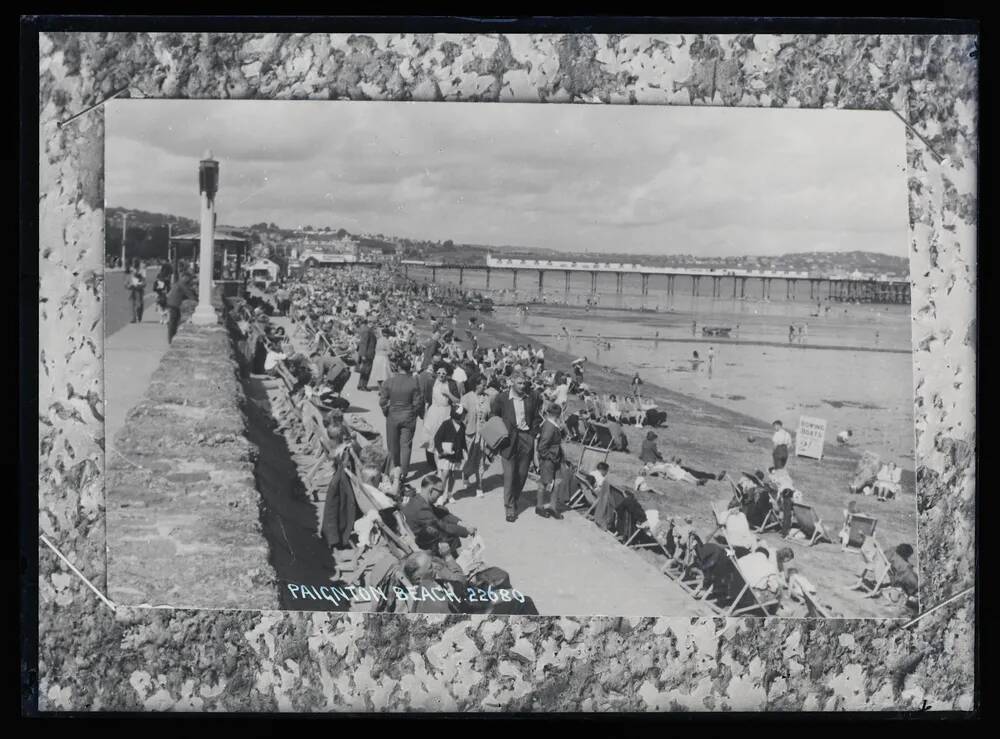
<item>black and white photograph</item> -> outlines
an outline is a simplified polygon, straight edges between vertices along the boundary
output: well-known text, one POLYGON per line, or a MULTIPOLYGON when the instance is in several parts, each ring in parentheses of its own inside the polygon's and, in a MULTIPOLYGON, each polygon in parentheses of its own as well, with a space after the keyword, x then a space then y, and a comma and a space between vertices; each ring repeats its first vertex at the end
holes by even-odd
POLYGON ((909 618, 918 612, 911 296, 905 126, 892 112, 691 107, 296 101, 114 100, 107 105, 105 160, 105 347, 108 587, 114 602, 150 606, 368 612, 586 616, 909 618), (233 460, 253 460, 252 480, 233 460))

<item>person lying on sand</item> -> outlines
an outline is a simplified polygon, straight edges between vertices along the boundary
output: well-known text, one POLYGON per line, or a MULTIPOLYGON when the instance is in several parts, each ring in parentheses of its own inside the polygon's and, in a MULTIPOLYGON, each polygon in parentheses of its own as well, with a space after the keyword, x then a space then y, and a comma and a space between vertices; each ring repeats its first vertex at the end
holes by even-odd
POLYGON ((705 472, 683 466, 679 457, 675 457, 669 462, 661 462, 651 465, 646 465, 643 469, 645 474, 653 476, 661 475, 677 481, 690 482, 699 486, 703 485, 709 480, 723 480, 727 476, 725 471, 715 474, 705 472))

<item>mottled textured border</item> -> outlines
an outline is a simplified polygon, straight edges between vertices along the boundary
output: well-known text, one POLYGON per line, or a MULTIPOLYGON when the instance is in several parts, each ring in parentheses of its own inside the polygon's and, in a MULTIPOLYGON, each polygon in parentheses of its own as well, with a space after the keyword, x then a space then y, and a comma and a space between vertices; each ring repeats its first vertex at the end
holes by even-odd
MULTIPOLYGON (((977 131, 977 39, 967 36, 835 36, 407 35, 59 33, 40 36, 40 249, 39 528, 100 589, 106 592, 102 401, 103 111, 99 106, 62 128, 57 124, 123 88, 144 97, 507 101, 860 108, 891 108, 912 125, 908 141, 913 286, 915 406, 923 609, 965 592, 974 582, 975 259, 977 131)), ((897 622, 559 618, 513 619, 348 616, 308 613, 120 609, 114 614, 40 542, 39 547, 39 706, 41 710, 381 710, 818 710, 927 708, 969 710, 974 704, 974 602, 966 593, 907 629, 897 622)))

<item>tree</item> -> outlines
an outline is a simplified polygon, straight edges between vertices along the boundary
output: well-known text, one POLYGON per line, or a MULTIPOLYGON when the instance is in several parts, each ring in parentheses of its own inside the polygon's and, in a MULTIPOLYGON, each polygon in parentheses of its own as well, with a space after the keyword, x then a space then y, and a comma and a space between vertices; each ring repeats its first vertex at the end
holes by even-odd
POLYGON ((453 248, 454 244, 452 240, 451 239, 444 241, 443 246, 444 248, 449 249, 453 248))
POLYGON ((336 234, 337 238, 342 239, 344 239, 348 234, 348 233, 345 228, 341 228, 337 230, 336 234))

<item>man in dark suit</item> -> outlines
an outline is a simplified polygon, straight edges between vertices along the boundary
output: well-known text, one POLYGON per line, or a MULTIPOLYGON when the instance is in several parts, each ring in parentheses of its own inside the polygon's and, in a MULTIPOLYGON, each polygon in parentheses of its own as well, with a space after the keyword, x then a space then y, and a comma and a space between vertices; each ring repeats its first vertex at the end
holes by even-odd
POLYGON ((360 320, 360 330, 358 334, 358 365, 359 377, 358 390, 368 391, 367 383, 372 369, 372 365, 376 350, 377 338, 369 323, 367 318, 363 317, 360 320))
POLYGON ((401 491, 407 476, 411 459, 417 417, 423 415, 423 398, 417 379, 412 376, 410 359, 403 357, 397 364, 397 373, 381 384, 379 402, 386 419, 386 437, 388 453, 392 466, 401 468, 397 485, 401 491))
POLYGON ((534 453, 534 438, 540 424, 540 406, 529 391, 526 377, 519 372, 512 375, 510 390, 497 394, 492 404, 492 413, 502 419, 508 431, 509 443, 500 451, 504 482, 504 501, 507 522, 516 521, 518 503, 534 453))
POLYGON ((557 403, 548 407, 538 435, 537 452, 540 481, 536 497, 535 513, 540 516, 563 519, 558 509, 555 491, 557 484, 557 478, 561 477, 564 458, 562 446, 562 429, 559 423, 561 408, 557 403), (549 503, 545 504, 545 494, 549 492, 549 503))
POLYGON ((422 368, 416 378, 422 395, 422 406, 419 414, 420 418, 423 418, 427 408, 432 399, 433 388, 436 381, 435 376, 435 370, 432 364, 422 368))
POLYGON ((407 525, 413 534, 419 548, 443 556, 454 555, 458 548, 460 539, 476 534, 476 528, 465 524, 445 509, 435 505, 444 493, 444 483, 438 475, 430 474, 422 480, 419 492, 411 496, 401 509, 407 525))

